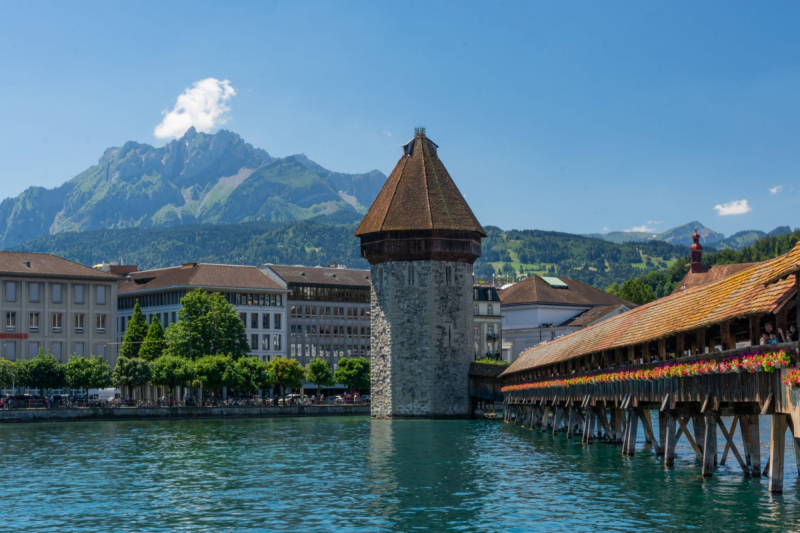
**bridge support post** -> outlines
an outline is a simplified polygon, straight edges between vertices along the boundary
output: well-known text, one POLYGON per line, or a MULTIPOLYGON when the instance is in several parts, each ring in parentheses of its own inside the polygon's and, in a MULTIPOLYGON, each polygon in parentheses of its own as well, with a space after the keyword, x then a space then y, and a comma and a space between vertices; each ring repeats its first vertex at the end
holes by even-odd
POLYGON ((632 409, 628 411, 625 436, 623 444, 623 455, 635 455, 635 446, 638 429, 638 414, 632 409))
POLYGON ((559 429, 559 424, 562 418, 561 413, 561 407, 557 405, 553 406, 554 412, 552 434, 556 435, 559 429))
POLYGON ((769 492, 774 493, 782 493, 783 489, 784 466, 785 450, 785 435, 788 425, 787 420, 787 416, 783 414, 774 414, 772 417, 772 425, 770 447, 769 472, 769 492))
POLYGON ((758 478, 762 477, 761 462, 760 440, 759 415, 751 415, 748 417, 749 427, 749 435, 748 442, 751 465, 751 473, 753 477, 758 478))
POLYGON ((547 431, 547 427, 550 407, 546 405, 543 407, 542 424, 542 432, 546 432, 547 431))
POLYGON ((665 424, 664 425, 664 432, 662 433, 665 445, 664 446, 664 462, 665 466, 674 466, 675 452, 677 442, 676 423, 676 419, 673 413, 664 413, 665 424))
POLYGON ((576 422, 575 412, 576 408, 574 405, 570 404, 569 407, 569 414, 568 421, 567 438, 572 440, 574 429, 576 422))
POLYGON ((703 477, 712 477, 714 469, 716 465, 717 441, 716 414, 705 414, 704 429, 703 464, 702 473, 703 477))
POLYGON ((667 430, 667 413, 660 410, 658 414, 659 426, 659 434, 660 454, 658 451, 656 455, 662 455, 665 453, 667 430))
POLYGON ((614 408, 612 412, 612 427, 614 431, 614 443, 623 443, 623 422, 624 412, 618 408, 614 408))

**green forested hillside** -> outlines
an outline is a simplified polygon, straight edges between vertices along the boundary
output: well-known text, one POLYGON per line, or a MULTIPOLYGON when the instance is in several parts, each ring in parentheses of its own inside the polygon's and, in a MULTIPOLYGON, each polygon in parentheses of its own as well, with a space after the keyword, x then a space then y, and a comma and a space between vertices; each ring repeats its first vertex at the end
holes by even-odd
MULTIPOLYGON (((651 272, 631 280, 626 284, 618 283, 610 286, 608 290, 613 294, 637 303, 645 303, 669 295, 688 272, 690 262, 688 257, 684 257, 673 263, 667 271, 651 272)), ((707 268, 714 265, 747 263, 764 261, 786 253, 792 249, 800 239, 800 228, 793 232, 771 236, 760 239, 750 246, 738 251, 727 249, 703 255, 703 263, 707 268)))
MULTIPOLYGON (((344 264, 350 267, 368 267, 360 256, 359 241, 353 235, 356 227, 351 218, 342 216, 343 212, 314 221, 295 222, 282 225, 262 222, 210 225, 186 225, 163 228, 135 228, 75 233, 61 233, 28 241, 15 248, 20 250, 52 253, 86 264, 94 264, 104 261, 121 261, 147 269, 175 265, 185 262, 206 262, 252 264, 272 263, 313 265, 344 264)), ((646 272, 665 270, 678 258, 687 254, 687 249, 660 242, 618 244, 572 234, 533 230, 517 230, 505 231, 491 226, 486 229, 489 236, 483 241, 484 256, 474 265, 478 279, 491 280, 493 275, 511 280, 534 273, 568 276, 604 289, 613 282, 622 282, 646 272)))

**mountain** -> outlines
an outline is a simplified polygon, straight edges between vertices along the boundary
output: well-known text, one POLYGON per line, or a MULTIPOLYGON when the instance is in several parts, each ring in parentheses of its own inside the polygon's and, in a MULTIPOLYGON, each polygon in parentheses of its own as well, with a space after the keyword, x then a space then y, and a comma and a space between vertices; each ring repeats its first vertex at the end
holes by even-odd
POLYGON ((327 170, 303 155, 275 158, 245 142, 239 135, 225 130, 212 134, 199 133, 191 127, 184 136, 159 148, 131 141, 106 151, 97 163, 57 188, 30 187, 15 198, 8 198, 0 203, 0 248, 8 248, 39 236, 104 229, 207 223, 232 223, 259 221, 284 223, 340 213, 338 219, 352 222, 361 218, 385 182, 387 176, 376 170, 363 174, 345 174, 327 170))
POLYGON ((689 247, 692 243, 692 237, 696 228, 701 237, 701 242, 705 245, 713 246, 718 242, 724 239, 724 235, 708 228, 698 221, 694 221, 670 229, 661 233, 654 233, 620 231, 605 233, 600 233, 588 234, 586 236, 605 240, 619 244, 629 242, 663 241, 675 245, 689 247))

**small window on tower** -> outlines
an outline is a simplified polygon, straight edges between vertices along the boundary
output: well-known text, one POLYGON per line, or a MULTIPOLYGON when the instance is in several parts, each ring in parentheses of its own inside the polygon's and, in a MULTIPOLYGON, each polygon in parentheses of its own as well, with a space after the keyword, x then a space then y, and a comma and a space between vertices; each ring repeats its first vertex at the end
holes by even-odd
POLYGON ((453 285, 452 284, 452 267, 448 266, 445 267, 445 272, 446 284, 449 286, 453 285))
POLYGON ((415 284, 415 271, 414 266, 415 265, 411 264, 408 267, 408 285, 410 286, 414 286, 415 284))

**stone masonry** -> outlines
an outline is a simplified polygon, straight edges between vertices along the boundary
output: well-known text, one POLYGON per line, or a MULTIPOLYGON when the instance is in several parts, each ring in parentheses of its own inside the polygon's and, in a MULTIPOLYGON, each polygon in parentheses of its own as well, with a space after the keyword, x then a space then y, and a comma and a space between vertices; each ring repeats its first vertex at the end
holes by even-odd
POLYGON ((372 417, 377 418, 417 417, 434 418, 468 418, 471 414, 468 374, 473 351, 472 305, 473 269, 469 263, 422 260, 418 261, 396 261, 373 265, 371 302, 372 320, 372 417))

